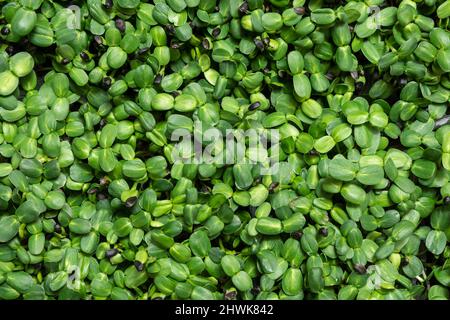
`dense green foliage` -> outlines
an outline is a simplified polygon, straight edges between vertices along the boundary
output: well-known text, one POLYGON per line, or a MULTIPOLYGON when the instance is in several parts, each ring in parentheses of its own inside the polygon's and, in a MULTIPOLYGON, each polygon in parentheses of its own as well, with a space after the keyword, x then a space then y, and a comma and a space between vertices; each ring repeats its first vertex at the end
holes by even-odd
MULTIPOLYGON (((450 0, 359 1, 345 0, 89 0, 85 1, 9 0, 0 2, 0 299, 449 299, 450 275, 450 0), (253 130, 261 137, 273 131, 279 132, 279 152, 269 147, 261 162, 211 163, 188 163, 174 160, 177 143, 170 138, 178 129, 198 134, 211 143, 204 131, 213 128, 222 133, 253 130), (279 172, 262 173, 263 166, 278 160, 279 172)), ((214 156, 229 152, 223 144, 212 143, 214 156)))

